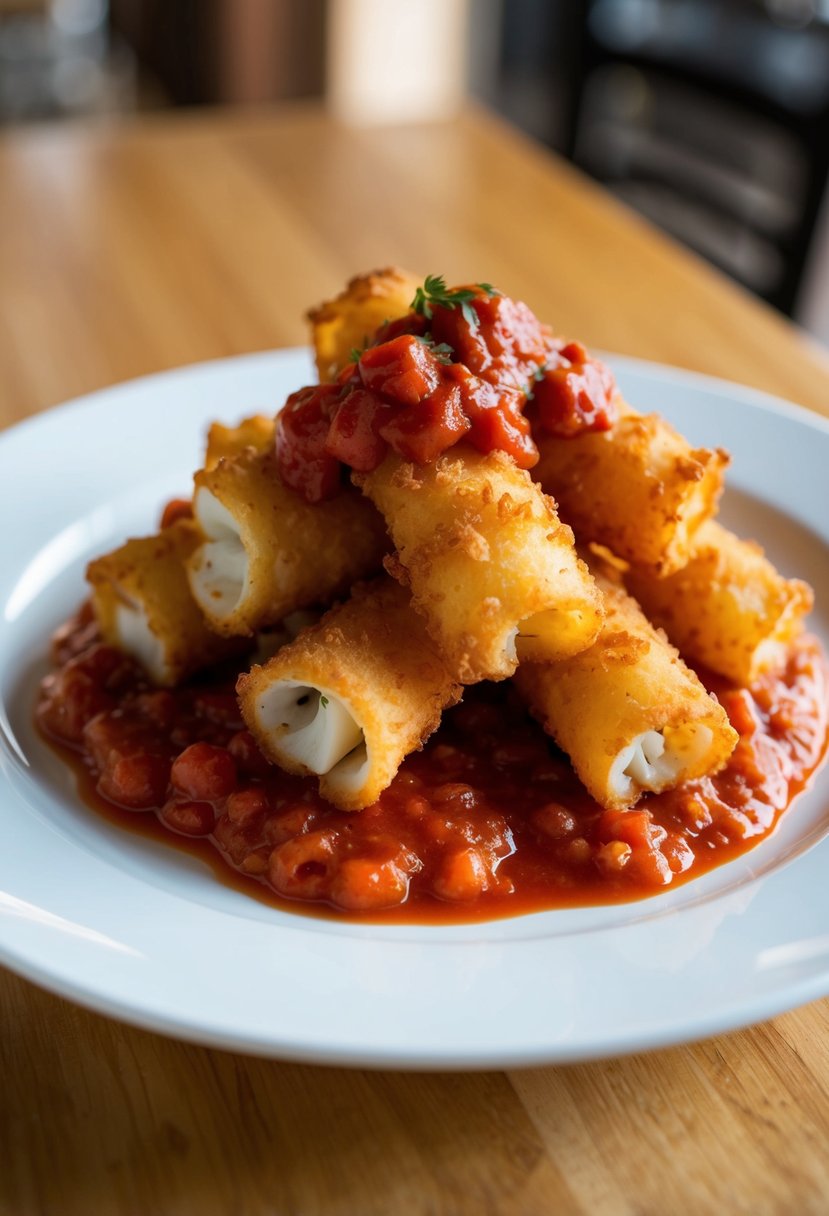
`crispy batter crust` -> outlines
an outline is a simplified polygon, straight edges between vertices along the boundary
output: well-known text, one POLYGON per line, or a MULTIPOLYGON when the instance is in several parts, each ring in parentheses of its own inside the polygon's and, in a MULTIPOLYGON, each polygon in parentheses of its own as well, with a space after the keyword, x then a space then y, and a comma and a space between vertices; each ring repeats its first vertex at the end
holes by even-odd
POLYGON ((330 610, 319 624, 308 629, 267 663, 240 677, 237 686, 243 717, 266 757, 290 771, 304 773, 308 770, 292 761, 279 746, 282 732, 263 728, 261 700, 275 681, 292 680, 321 690, 344 701, 364 733, 368 760, 359 786, 354 788, 338 774, 339 764, 320 779, 320 793, 343 810, 357 810, 372 804, 393 779, 404 757, 420 747, 438 726, 443 710, 460 700, 461 688, 427 636, 423 621, 411 607, 406 591, 391 580, 383 577, 356 588, 350 599, 330 610))
POLYGON ((269 450, 274 444, 275 425, 273 418, 262 415, 255 415, 242 420, 235 426, 227 426, 219 422, 211 423, 208 433, 204 464, 205 469, 213 469, 222 458, 237 456, 249 446, 262 453, 269 450))
POLYGON ((611 772, 618 755, 646 731, 672 731, 694 723, 711 729, 711 745, 683 770, 674 785, 722 769, 738 740, 721 705, 708 692, 661 632, 652 626, 634 599, 612 578, 606 577, 591 566, 603 596, 606 616, 599 638, 589 649, 564 662, 552 664, 521 664, 514 681, 537 719, 569 757, 578 776, 592 796, 604 807, 628 806, 631 800, 619 796, 611 772))
POLYGON ((198 530, 190 520, 179 520, 155 536, 131 539, 114 551, 91 562, 85 574, 92 588, 92 601, 103 639, 110 645, 128 650, 119 610, 127 609, 143 616, 150 634, 157 641, 158 659, 149 674, 159 683, 170 685, 176 684, 197 670, 238 651, 238 645, 218 637, 209 630, 190 592, 183 563, 200 541, 198 530))
POLYGON ((532 474, 547 492, 555 496, 563 518, 572 526, 580 543, 595 541, 607 546, 618 556, 663 576, 673 572, 687 562, 695 530, 716 512, 729 456, 721 449, 692 449, 682 436, 657 414, 642 416, 623 403, 621 416, 609 431, 585 434, 569 440, 537 435, 540 459, 532 474))
POLYGON ((199 494, 205 490, 224 506, 236 522, 247 559, 247 578, 241 595, 232 612, 220 612, 200 588, 199 576, 211 560, 209 546, 199 546, 187 563, 193 591, 212 628, 225 635, 248 635, 280 620, 297 609, 316 602, 327 602, 347 589, 353 581, 379 570, 387 544, 383 522, 367 501, 348 490, 334 500, 310 505, 281 482, 273 450, 258 452, 250 446, 234 457, 220 459, 215 468, 200 471, 195 477, 194 511, 198 522, 204 506, 199 494))
POLYGON ((743 541, 714 521, 707 522, 698 530, 690 559, 683 569, 664 579, 653 578, 648 572, 632 567, 626 578, 627 584, 652 619, 664 628, 670 638, 688 658, 695 660, 742 685, 750 685, 762 672, 775 666, 782 660, 787 644, 799 634, 813 602, 813 591, 804 581, 782 577, 754 542, 743 541))
POLYGON ((394 267, 378 270, 352 278, 340 295, 310 310, 307 315, 310 324, 318 374, 321 384, 334 380, 338 371, 350 361, 350 352, 353 348, 362 349, 366 342, 385 321, 403 316, 408 310, 420 281, 394 267))
POLYGON ((516 668, 515 635, 517 630, 529 636, 517 642, 522 657, 560 658, 586 647, 597 635, 601 621, 600 598, 587 569, 574 552, 572 531, 558 520, 554 502, 502 451, 485 454, 460 446, 431 465, 416 468, 391 454, 373 473, 352 477, 385 517, 397 553, 385 562, 391 575, 411 588, 413 606, 425 616, 428 630, 464 683, 507 678, 516 668))

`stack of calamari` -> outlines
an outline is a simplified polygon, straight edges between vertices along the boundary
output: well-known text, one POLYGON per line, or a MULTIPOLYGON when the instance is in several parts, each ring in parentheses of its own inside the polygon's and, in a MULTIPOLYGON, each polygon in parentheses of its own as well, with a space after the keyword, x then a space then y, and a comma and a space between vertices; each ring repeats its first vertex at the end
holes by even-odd
MULTIPOLYGON (((641 416, 617 396, 616 418, 606 429, 566 437, 534 432, 540 459, 528 473, 503 451, 482 452, 463 442, 428 463, 416 464, 391 450, 371 471, 356 472, 335 498, 309 503, 284 482, 275 456, 274 422, 258 415, 234 427, 212 426, 203 469, 196 474, 191 514, 145 540, 133 540, 88 568, 94 605, 104 639, 139 658, 157 683, 173 684, 303 608, 328 608, 323 616, 238 680, 242 714, 266 757, 290 772, 317 776, 323 797, 344 810, 360 810, 377 800, 409 753, 422 745, 467 684, 512 678, 532 713, 566 753, 589 793, 604 807, 630 807, 646 791, 659 791, 719 770, 738 740, 722 708, 678 654, 744 684, 778 662, 812 602, 807 585, 780 577, 759 549, 714 523, 728 457, 723 451, 693 448, 659 415, 641 416)), ((408 314, 418 283, 399 271, 382 271, 353 280, 344 293, 310 314, 320 381, 333 384, 380 328, 408 314)))

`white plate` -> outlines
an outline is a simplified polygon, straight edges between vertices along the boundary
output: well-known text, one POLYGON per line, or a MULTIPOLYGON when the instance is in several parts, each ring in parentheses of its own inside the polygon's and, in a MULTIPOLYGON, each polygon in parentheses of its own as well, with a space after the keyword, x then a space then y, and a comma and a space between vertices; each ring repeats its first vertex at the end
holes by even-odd
MULTIPOLYGON (((0 438, 0 514, 4 528, 0 584, 0 960, 26 977, 85 1005, 144 1027, 203 1043, 279 1057, 341 1064, 428 1068, 506 1067, 603 1056, 683 1041, 757 1021, 829 992, 829 901, 824 897, 829 860, 829 772, 825 770, 772 837, 747 856, 679 889, 633 905, 551 912, 478 925, 377 927, 317 919, 276 911, 216 882, 203 865, 178 851, 119 830, 80 805, 70 773, 33 732, 31 712, 48 636, 82 598, 84 562, 130 535, 150 532, 164 499, 187 491, 208 420, 276 409, 288 392, 311 377, 308 353, 290 350, 200 365, 105 390, 15 428, 0 438)), ((722 517, 741 534, 759 537, 780 569, 810 578, 818 595, 813 627, 829 642, 829 424, 804 411, 733 385, 629 360, 612 361, 627 397, 642 410, 661 409, 694 443, 726 446, 734 455, 722 517)))

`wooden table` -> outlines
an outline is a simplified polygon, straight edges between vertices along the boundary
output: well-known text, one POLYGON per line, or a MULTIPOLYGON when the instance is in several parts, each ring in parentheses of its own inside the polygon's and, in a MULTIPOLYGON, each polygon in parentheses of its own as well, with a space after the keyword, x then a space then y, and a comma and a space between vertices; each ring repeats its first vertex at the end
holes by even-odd
MULTIPOLYGON (((829 414, 829 370, 821 354, 788 324, 658 234, 569 169, 481 113, 444 127, 357 132, 338 129, 312 108, 270 115, 157 118, 125 126, 32 129, 0 140, 0 423, 7 424, 104 384, 191 361, 305 341, 302 311, 358 270, 392 262, 457 281, 486 278, 524 299, 557 328, 597 346, 718 374, 784 395, 829 414)), ((0 1211, 8 1214, 200 1213, 349 1213, 600 1213, 818 1213, 829 1209, 829 1002, 822 1001, 752 1030, 661 1053, 580 1066, 458 1076, 372 1073, 280 1064, 180 1044, 83 1011, 7 973, 0 976, 2 1088, 0 1092, 0 1211)))

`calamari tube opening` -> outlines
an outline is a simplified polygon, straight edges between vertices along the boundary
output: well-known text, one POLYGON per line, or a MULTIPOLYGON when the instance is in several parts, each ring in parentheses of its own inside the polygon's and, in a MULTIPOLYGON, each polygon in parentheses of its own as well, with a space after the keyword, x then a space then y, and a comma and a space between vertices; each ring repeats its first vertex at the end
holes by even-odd
POLYGON ((104 641, 137 659, 154 682, 161 685, 174 685, 196 671, 238 651, 238 641, 220 638, 209 630, 190 591, 184 564, 200 542, 199 531, 190 519, 179 519, 154 536, 131 539, 114 551, 90 563, 86 573, 92 592, 92 604, 104 641))
POLYGON ((245 592, 249 576, 249 562, 238 523, 231 512, 207 489, 202 488, 196 491, 194 503, 195 514, 206 540, 190 566, 191 589, 197 602, 207 606, 211 619, 231 617, 237 610, 245 592))
POLYGON ((420 747, 438 725, 443 710, 460 700, 461 686, 428 637, 422 619, 412 608, 407 591, 385 576, 356 588, 349 600, 331 609, 318 624, 307 629, 266 663, 241 676, 237 688, 242 715, 265 756, 288 772, 319 777, 321 795, 342 810, 359 810, 372 804, 392 781, 406 755, 420 747))
POLYGON ((634 599, 612 578, 591 561, 591 569, 604 599, 605 621, 596 643, 571 659, 552 664, 522 663, 514 680, 536 718, 569 757, 580 780, 596 801, 606 808, 619 809, 633 805, 644 792, 658 793, 684 782, 720 771, 734 748, 738 737, 724 710, 660 632, 652 626, 634 599))
POLYGON ((278 622, 297 609, 331 600, 360 578, 374 574, 380 568, 387 541, 382 520, 367 501, 350 491, 329 502, 311 505, 283 484, 274 453, 249 446, 237 455, 219 459, 217 464, 196 474, 193 510, 203 541, 187 563, 192 593, 211 628, 219 634, 248 636, 278 622))
POLYGON ((281 747, 294 761, 316 775, 328 773, 357 747, 365 748, 364 734, 349 706, 330 690, 290 680, 273 684, 258 700, 258 718, 264 729, 281 733, 281 747))
POLYGON ((714 735, 711 727, 703 723, 697 724, 689 723, 680 727, 646 730, 620 751, 610 771, 610 788, 619 798, 636 798, 640 792, 656 792, 678 785, 684 772, 697 768, 712 744, 714 735))

